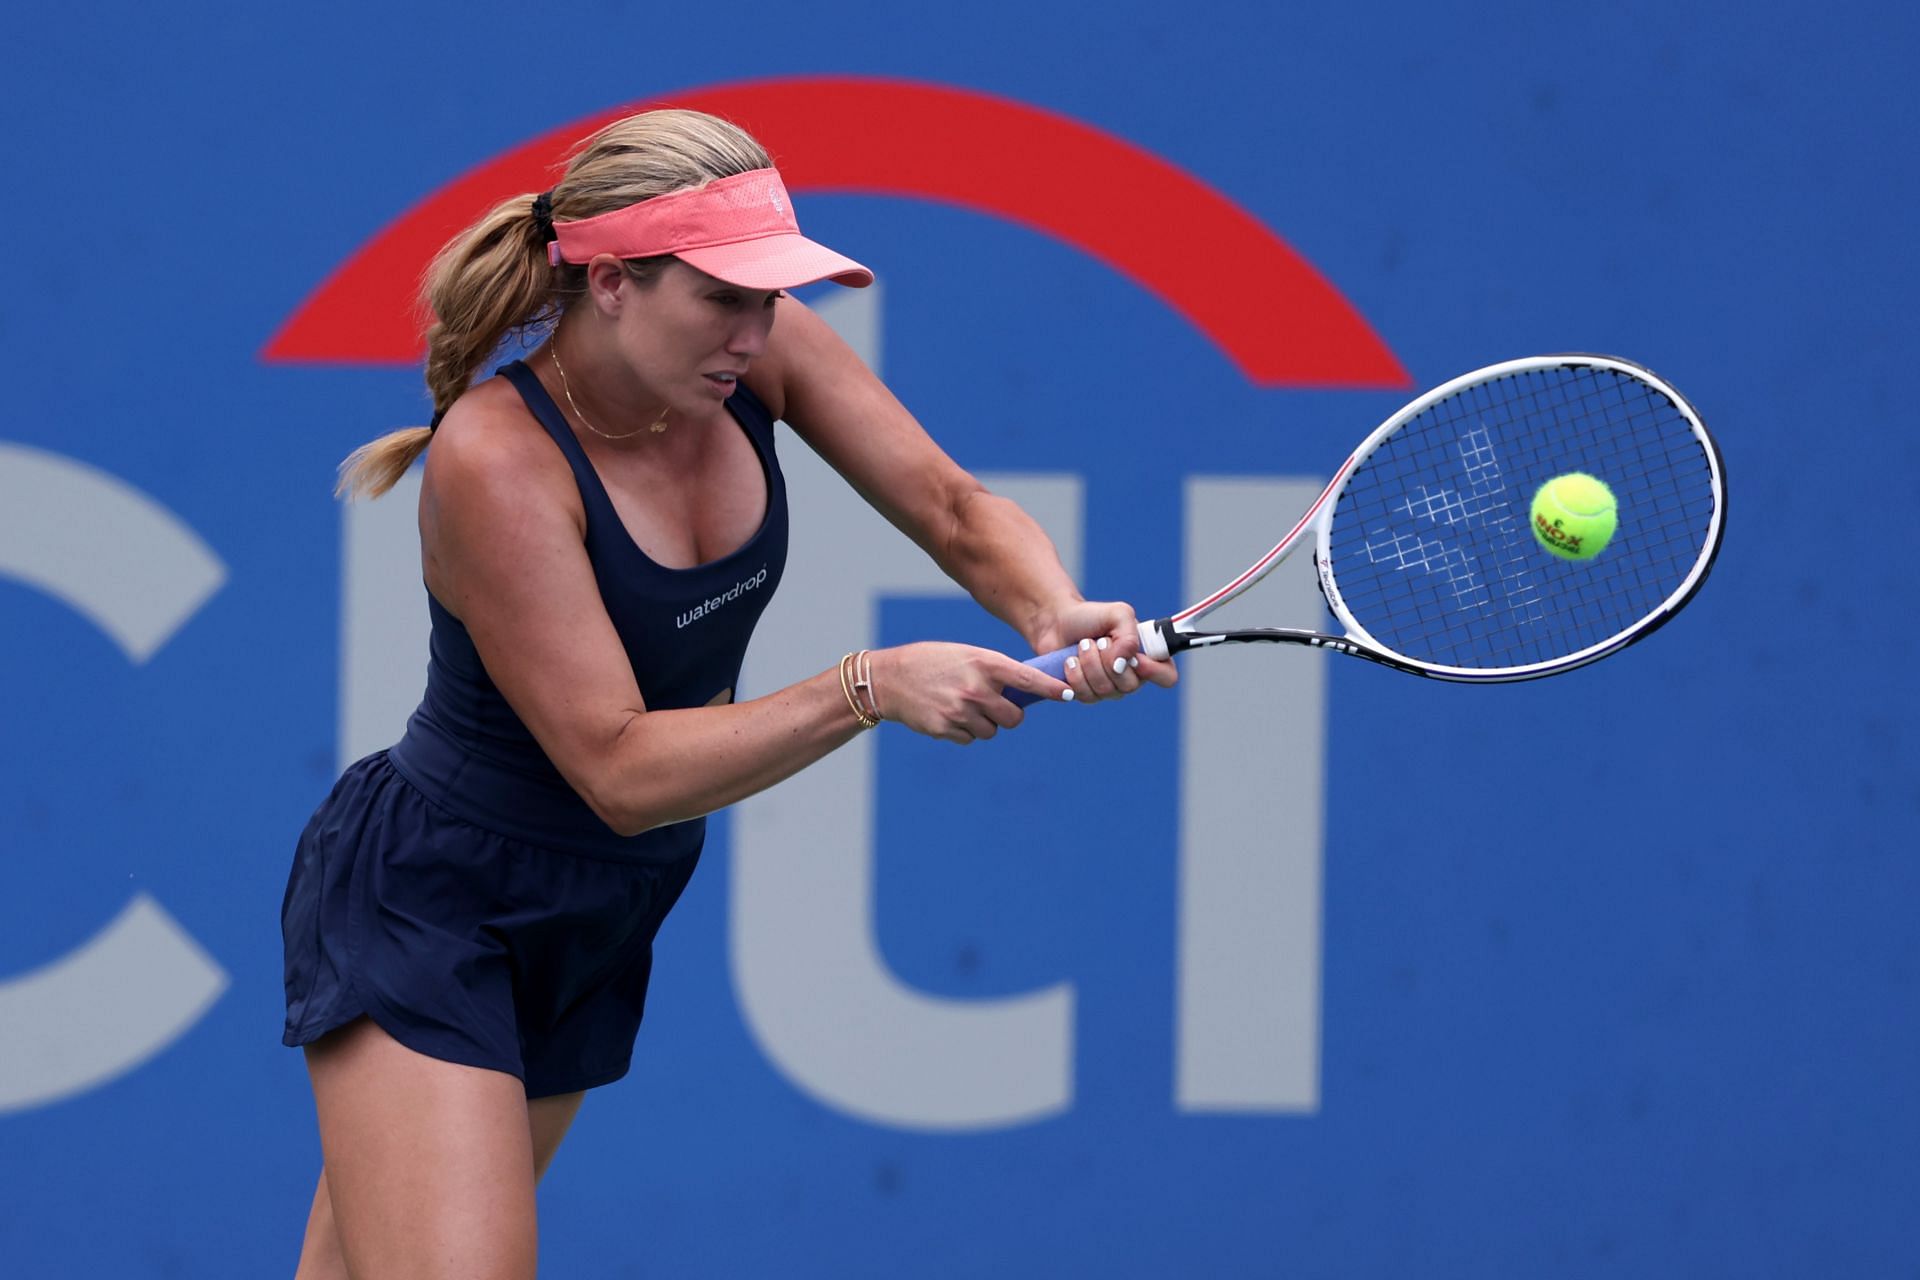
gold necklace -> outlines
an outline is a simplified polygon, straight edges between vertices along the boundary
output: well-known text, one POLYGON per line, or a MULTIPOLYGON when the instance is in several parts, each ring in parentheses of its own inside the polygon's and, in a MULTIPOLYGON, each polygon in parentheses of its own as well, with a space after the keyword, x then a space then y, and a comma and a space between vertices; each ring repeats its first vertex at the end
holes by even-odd
MULTIPOLYGON (((610 434, 593 426, 579 409, 572 395, 566 374, 557 354, 557 340, 549 341, 549 354, 562 382, 563 393, 575 416, 584 427, 592 433, 610 441, 624 440, 639 434, 642 428, 618 435, 610 434)), ((663 408, 659 418, 644 429, 657 435, 666 432, 666 419, 671 408, 663 408)))

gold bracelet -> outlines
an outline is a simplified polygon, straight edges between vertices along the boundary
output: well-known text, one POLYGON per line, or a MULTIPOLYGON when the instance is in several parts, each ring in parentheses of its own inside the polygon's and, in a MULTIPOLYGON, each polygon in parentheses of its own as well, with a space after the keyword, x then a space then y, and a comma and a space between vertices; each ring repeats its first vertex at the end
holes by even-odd
POLYGON ((853 687, 856 694, 864 696, 867 712, 877 722, 884 720, 877 703, 877 695, 874 688, 871 665, 871 651, 862 649, 858 654, 854 666, 854 678, 853 687))
POLYGON ((855 698, 848 668, 856 660, 856 655, 850 651, 840 661, 838 670, 843 693, 858 722, 860 729, 865 730, 875 727, 879 722, 878 717, 870 715, 862 709, 855 698))

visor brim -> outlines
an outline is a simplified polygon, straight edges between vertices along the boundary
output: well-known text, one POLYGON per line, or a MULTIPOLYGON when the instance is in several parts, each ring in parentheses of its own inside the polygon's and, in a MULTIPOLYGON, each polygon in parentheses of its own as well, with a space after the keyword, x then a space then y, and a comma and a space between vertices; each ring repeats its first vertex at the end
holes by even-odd
POLYGON ((778 235, 678 251, 676 256, 689 265, 716 278, 743 288, 762 290, 789 289, 826 280, 854 288, 869 286, 875 278, 868 268, 799 234, 778 235))

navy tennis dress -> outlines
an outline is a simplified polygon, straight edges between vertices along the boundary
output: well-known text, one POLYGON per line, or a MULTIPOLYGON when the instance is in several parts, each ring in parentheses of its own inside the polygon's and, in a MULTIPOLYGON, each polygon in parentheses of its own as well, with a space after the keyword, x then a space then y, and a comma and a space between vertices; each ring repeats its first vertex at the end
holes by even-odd
MULTIPOLYGON (((426 693, 400 742, 349 767, 301 835, 282 910, 287 1004, 284 1043, 302 1046, 364 1014, 407 1047, 439 1059, 515 1074, 531 1098, 572 1092, 614 1081, 626 1073, 645 1004, 655 933, 693 873, 705 835, 704 817, 623 838, 606 826, 564 780, 490 679, 463 624, 429 596, 432 629, 426 693)), ((502 369, 568 460, 587 514, 585 543, 601 594, 650 709, 699 708, 736 686, 747 641, 783 573, 788 540, 786 495, 766 406, 741 385, 726 406, 760 457, 767 491, 766 519, 744 546, 719 560, 680 571, 655 564, 633 543, 579 442, 533 373, 519 361, 502 369)))

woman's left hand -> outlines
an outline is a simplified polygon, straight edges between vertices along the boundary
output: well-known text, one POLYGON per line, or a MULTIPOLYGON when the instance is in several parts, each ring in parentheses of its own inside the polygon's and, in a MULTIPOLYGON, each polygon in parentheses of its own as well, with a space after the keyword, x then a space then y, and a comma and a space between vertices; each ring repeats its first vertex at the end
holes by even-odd
POLYGON ((1127 603, 1076 601, 1059 607, 1035 637, 1037 651, 1044 654, 1078 642, 1078 652, 1069 658, 1062 678, 1073 688, 1076 702, 1090 702, 1136 692, 1145 681, 1168 688, 1177 682, 1178 672, 1170 660, 1155 660, 1140 652, 1137 616, 1127 603))

